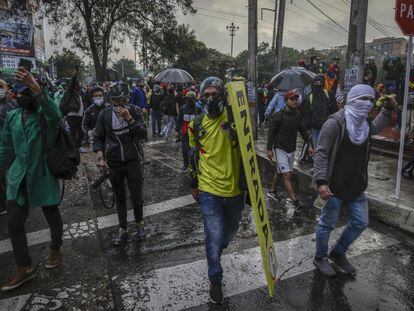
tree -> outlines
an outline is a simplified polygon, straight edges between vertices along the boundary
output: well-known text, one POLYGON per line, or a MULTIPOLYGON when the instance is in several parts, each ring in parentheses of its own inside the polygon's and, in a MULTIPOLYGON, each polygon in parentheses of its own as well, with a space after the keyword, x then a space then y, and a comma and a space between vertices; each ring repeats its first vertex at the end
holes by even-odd
POLYGON ((74 69, 78 68, 81 75, 85 72, 85 65, 82 59, 75 53, 73 51, 66 48, 62 48, 64 49, 60 52, 54 52, 52 56, 57 70, 57 76, 60 80, 60 78, 68 78, 72 76, 74 69))
POLYGON ((97 79, 101 81, 105 79, 105 75, 110 53, 119 51, 116 47, 117 43, 122 43, 127 39, 134 40, 147 40, 151 43, 155 42, 162 46, 164 37, 176 27, 176 13, 180 10, 185 14, 189 12, 194 14, 195 10, 192 7, 192 0, 100 0, 49 0, 43 2, 45 15, 54 27, 55 34, 53 42, 58 44, 60 32, 63 26, 69 29, 65 36, 72 41, 73 46, 92 58, 95 68, 97 79))
POLYGON ((118 60, 113 64, 113 65, 112 69, 118 72, 118 75, 123 78, 124 77, 135 77, 139 76, 139 72, 136 68, 136 66, 134 60, 132 60, 123 58, 118 60), (123 72, 124 76, 121 76, 123 72))

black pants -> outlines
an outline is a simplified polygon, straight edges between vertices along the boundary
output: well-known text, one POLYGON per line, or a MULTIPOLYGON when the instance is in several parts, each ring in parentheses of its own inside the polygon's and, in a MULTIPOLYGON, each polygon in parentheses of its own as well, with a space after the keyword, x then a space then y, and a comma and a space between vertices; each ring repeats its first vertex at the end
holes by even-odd
POLYGON ((66 119, 68 123, 70 130, 71 135, 73 136, 79 149, 82 145, 82 141, 83 135, 82 125, 83 117, 79 116, 67 116, 66 119))
POLYGON ((183 133, 182 137, 181 146, 182 150, 183 160, 184 166, 188 166, 189 164, 189 154, 190 150, 189 139, 188 135, 184 135, 183 133))
MULTIPOLYGON (((30 257, 25 229, 25 223, 29 213, 29 209, 26 197, 26 203, 22 206, 17 205, 16 201, 7 201, 7 219, 9 234, 17 267, 26 267, 30 266, 32 262, 30 257)), ((50 249, 58 249, 62 246, 63 226, 62 218, 61 217, 58 206, 54 205, 55 206, 46 206, 42 207, 43 213, 50 227, 51 239, 50 249)))
POLYGON ((125 179, 126 179, 131 198, 135 220, 137 223, 143 221, 143 210, 142 187, 142 183, 143 179, 141 166, 138 160, 135 160, 123 163, 118 163, 115 165, 110 165, 110 171, 111 173, 110 178, 115 195, 120 228, 127 229, 127 209, 126 198, 125 179))

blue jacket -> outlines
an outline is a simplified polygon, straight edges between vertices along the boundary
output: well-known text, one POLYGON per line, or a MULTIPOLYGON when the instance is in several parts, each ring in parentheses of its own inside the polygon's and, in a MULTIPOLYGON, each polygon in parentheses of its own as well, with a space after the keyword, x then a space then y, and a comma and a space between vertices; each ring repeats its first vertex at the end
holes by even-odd
POLYGON ((147 109, 147 103, 146 96, 145 92, 141 89, 137 87, 134 87, 131 92, 130 104, 133 105, 137 106, 142 109, 147 109))
POLYGON ((266 109, 265 113, 265 117, 268 118, 272 115, 273 112, 275 112, 279 111, 284 108, 286 104, 285 103, 284 94, 286 93, 283 91, 279 91, 277 92, 276 92, 272 99, 269 103, 267 108, 266 109))

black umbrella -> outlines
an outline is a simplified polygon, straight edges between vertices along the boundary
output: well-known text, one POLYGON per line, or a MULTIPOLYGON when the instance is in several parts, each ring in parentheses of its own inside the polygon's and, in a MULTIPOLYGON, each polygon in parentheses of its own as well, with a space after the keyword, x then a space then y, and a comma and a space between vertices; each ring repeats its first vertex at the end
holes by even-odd
POLYGON ((167 69, 163 71, 156 75, 154 79, 156 82, 165 83, 184 83, 193 82, 194 78, 186 71, 181 69, 171 68, 172 69, 167 69))
POLYGON ((283 70, 272 78, 269 84, 270 85, 278 89, 284 90, 299 89, 303 89, 310 84, 316 75, 316 74, 302 67, 291 67, 283 70))

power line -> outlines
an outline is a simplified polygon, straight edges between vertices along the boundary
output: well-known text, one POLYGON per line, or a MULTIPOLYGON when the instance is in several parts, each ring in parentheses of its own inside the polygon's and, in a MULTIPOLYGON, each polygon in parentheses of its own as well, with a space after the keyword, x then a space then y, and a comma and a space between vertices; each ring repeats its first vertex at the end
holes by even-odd
POLYGON ((348 33, 348 30, 347 30, 338 23, 332 18, 323 11, 310 0, 305 0, 310 4, 317 10, 322 14, 328 18, 330 20, 337 26, 343 30, 348 33))
POLYGON ((343 35, 347 35, 342 32, 336 30, 336 29, 329 27, 326 26, 328 25, 322 25, 324 24, 315 21, 295 11, 288 8, 285 9, 290 12, 307 20, 320 26, 322 26, 326 29, 337 33, 343 35))
MULTIPOLYGON (((312 39, 309 38, 293 31, 289 29, 286 29, 286 33, 287 31, 290 36, 293 36, 302 40, 318 45, 328 46, 330 46, 325 43, 312 39)), ((230 21, 227 19, 222 17, 214 16, 202 13, 197 12, 196 15, 212 18, 225 21, 230 21)), ((268 27, 261 25, 259 25, 259 27, 267 29, 273 29, 272 27, 268 27)), ((248 23, 240 21, 236 21, 240 24, 248 25, 248 23)), ((273 23, 268 22, 270 21, 263 20, 263 22, 273 25, 273 23)))
POLYGON ((327 6, 328 6, 346 15, 349 15, 349 12, 347 12, 338 8, 331 4, 325 1, 321 0, 319 0, 319 1, 327 6))

